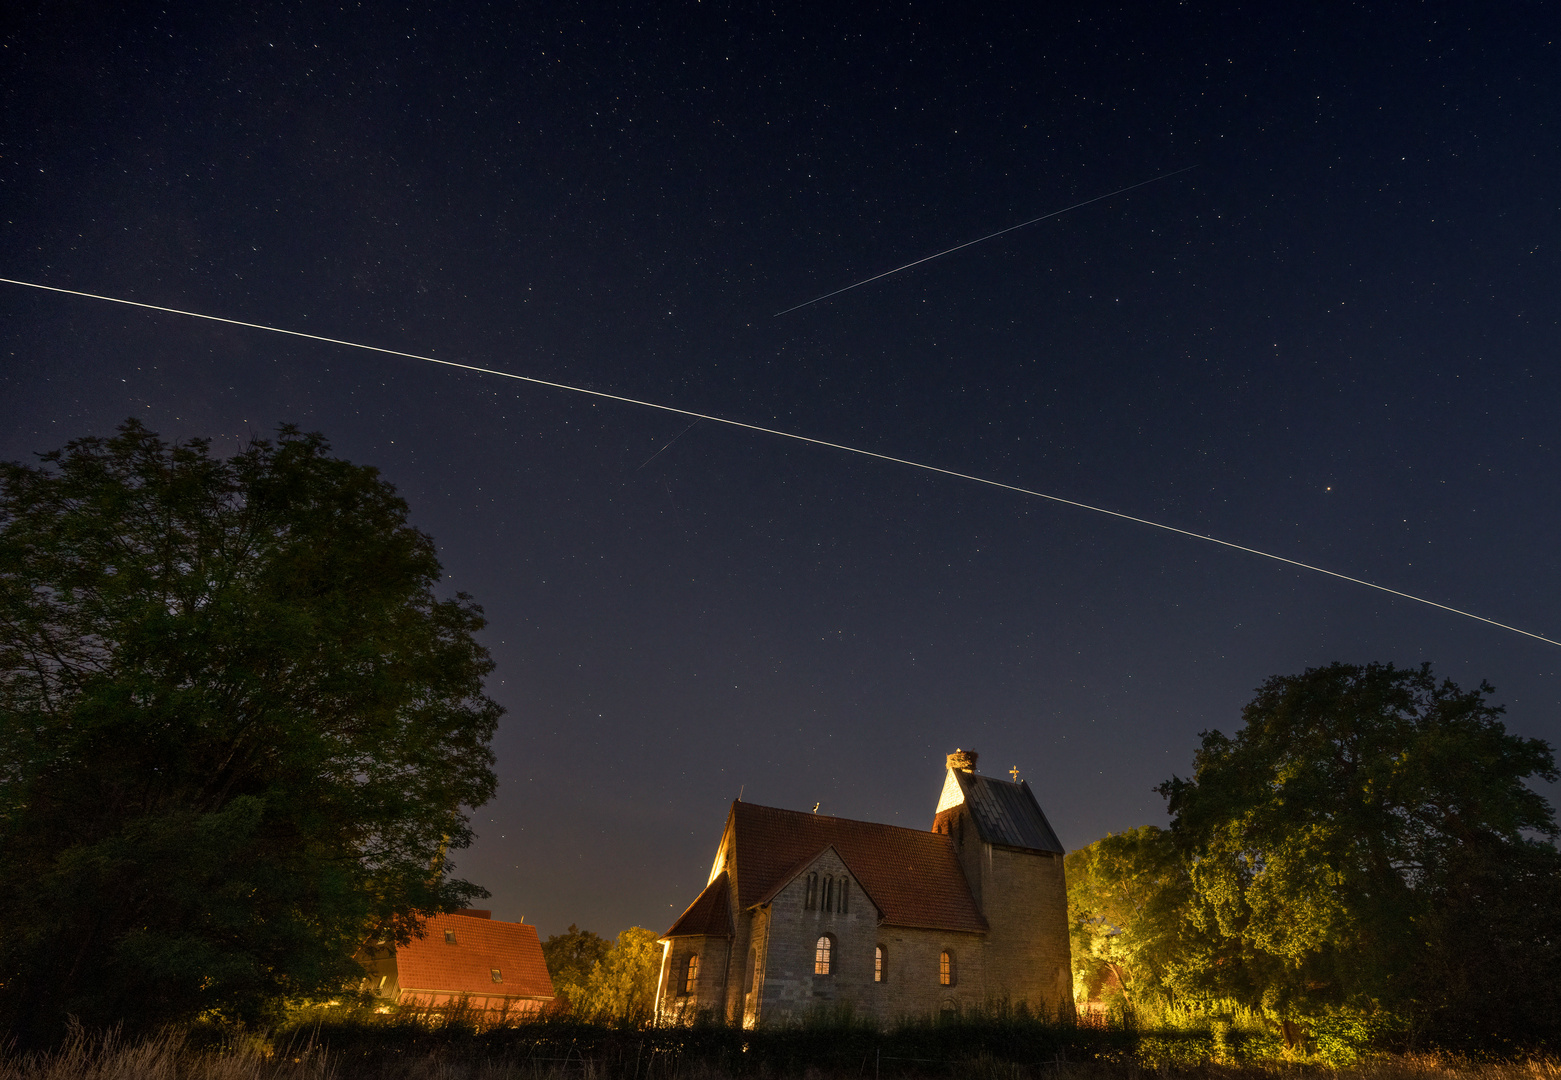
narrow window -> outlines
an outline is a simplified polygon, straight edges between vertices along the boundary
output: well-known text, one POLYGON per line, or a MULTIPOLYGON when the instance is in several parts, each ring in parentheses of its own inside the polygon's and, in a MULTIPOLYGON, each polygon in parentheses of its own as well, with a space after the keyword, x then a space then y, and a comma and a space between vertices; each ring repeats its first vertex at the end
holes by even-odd
POLYGON ((813 910, 817 908, 818 894, 818 875, 815 873, 808 875, 806 891, 805 908, 809 910, 813 910))
POLYGON ((815 975, 829 975, 831 971, 832 941, 828 934, 817 939, 815 954, 815 975))
POLYGON ((444 939, 447 944, 456 944, 456 935, 454 930, 448 929, 444 931, 444 939))
POLYGON ((887 973, 885 947, 879 944, 875 949, 874 972, 874 983, 885 983, 887 973))
POLYGON ((750 949, 747 961, 746 976, 744 981, 749 993, 757 989, 757 978, 756 949, 750 949))
POLYGON ((687 995, 695 993, 699 963, 697 953, 689 957, 687 962, 685 982, 683 994, 687 995))
POLYGON ((950 951, 945 950, 940 953, 939 968, 939 984, 943 986, 954 986, 956 982, 956 971, 954 957, 950 951))
POLYGON ((490 969, 491 979, 493 983, 503 983, 501 969, 494 968, 496 969, 490 969))
POLYGON ((834 909, 833 905, 834 897, 834 882, 831 877, 825 876, 824 881, 823 894, 824 898, 823 903, 823 910, 831 913, 834 909))
POLYGON ((841 914, 848 914, 848 879, 842 877, 839 881, 839 892, 838 909, 841 914))

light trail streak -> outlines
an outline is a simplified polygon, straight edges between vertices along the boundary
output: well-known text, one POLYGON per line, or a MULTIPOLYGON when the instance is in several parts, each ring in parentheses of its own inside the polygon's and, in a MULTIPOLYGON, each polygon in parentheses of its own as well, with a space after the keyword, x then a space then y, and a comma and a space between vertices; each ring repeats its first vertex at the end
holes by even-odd
POLYGON ((835 290, 776 313, 776 318, 889 276, 1008 233, 1112 197, 1189 171, 1197 166, 1189 166, 1076 203, 1072 205, 963 243, 835 290))
POLYGON ((1117 511, 999 481, 852 446, 687 409, 479 366, 262 324, 15 279, 0 277, 3 283, 251 329, 419 361, 646 408, 831 449, 975 483, 1127 521, 1256 556, 1398 597, 1559 647, 1561 641, 1383 585, 1229 541, 1117 511))

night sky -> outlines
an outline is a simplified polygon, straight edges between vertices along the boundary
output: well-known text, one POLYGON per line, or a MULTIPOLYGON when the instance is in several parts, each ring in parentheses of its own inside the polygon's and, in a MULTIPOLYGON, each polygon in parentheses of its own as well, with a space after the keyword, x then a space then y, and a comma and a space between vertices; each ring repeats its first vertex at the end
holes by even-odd
MULTIPOLYGON (((1317 564, 1552 637, 1561 636, 1561 332, 1561 56, 1547 5, 1190 6, 1016 5, 984 18, 959 5, 733 6, 707 2, 611 9, 604 4, 386 6, 13 4, 0 33, 0 275, 412 351, 751 422, 1012 483, 1317 564), (1187 165, 1193 169, 776 318, 782 308, 995 230, 1187 165)), ((326 434, 339 455, 380 467, 438 543, 450 590, 470 591, 488 611, 501 785, 457 871, 492 889, 495 916, 614 934, 632 923, 663 930, 702 887, 732 798, 929 828, 947 751, 976 747, 989 774, 1020 768, 1070 850, 1113 830, 1167 820, 1155 784, 1189 770, 1200 730, 1232 730, 1259 682, 1332 661, 1431 663, 1466 687, 1490 680, 1515 732, 1561 743, 1561 648, 1424 606, 1140 525, 881 461, 489 376, 7 285, 0 286, 0 458, 16 460, 136 417, 167 437, 209 436, 224 451, 289 421, 326 434)))

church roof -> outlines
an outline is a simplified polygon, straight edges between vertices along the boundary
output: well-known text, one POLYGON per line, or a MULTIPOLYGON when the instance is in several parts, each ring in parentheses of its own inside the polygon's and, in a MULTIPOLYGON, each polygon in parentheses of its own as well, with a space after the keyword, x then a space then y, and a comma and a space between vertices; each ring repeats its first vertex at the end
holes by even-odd
POLYGON ((883 914, 885 923, 900 926, 978 932, 988 927, 974 901, 950 838, 933 832, 762 806, 739 801, 733 804, 729 826, 734 835, 731 865, 742 907, 760 902, 801 865, 832 845, 883 914))
POLYGON ((948 774, 958 785, 983 840, 1001 846, 1062 854, 1066 853, 1026 782, 1012 782, 952 768, 948 774))
POLYGON ((663 936, 667 938, 685 936, 703 935, 721 937, 731 937, 733 933, 729 879, 724 869, 706 887, 699 896, 663 936))
POLYGON ((425 935, 395 949, 397 977, 402 991, 425 991, 482 997, 553 998, 554 991, 534 925, 497 921, 482 917, 452 914, 430 916, 424 925, 425 935), (495 981, 493 972, 498 970, 500 981, 495 981))

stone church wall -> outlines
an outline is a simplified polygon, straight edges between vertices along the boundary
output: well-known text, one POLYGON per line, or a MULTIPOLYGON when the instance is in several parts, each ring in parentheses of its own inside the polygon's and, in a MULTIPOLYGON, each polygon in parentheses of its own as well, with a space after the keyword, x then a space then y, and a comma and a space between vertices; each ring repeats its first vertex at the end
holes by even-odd
POLYGON ((833 851, 826 853, 773 899, 767 915, 755 922, 753 937, 761 978, 743 1013, 748 1024, 761 1015, 765 1023, 780 1023, 815 1011, 846 1007, 886 1023, 904 1015, 930 1015, 946 1008, 968 1009, 987 1000, 982 935, 877 925, 878 914, 853 878, 851 904, 846 914, 806 909, 807 873, 841 877, 849 872, 833 851), (834 937, 832 971, 827 977, 814 974, 817 940, 826 933, 834 937), (949 988, 939 984, 941 952, 953 953, 956 983, 949 988), (875 949, 882 944, 886 951, 886 981, 873 982, 875 949))
POLYGON ((1028 1004, 1030 1010, 1055 1015, 1059 1007, 1071 1005, 1071 966, 1066 893, 1062 856, 1016 851, 984 845, 989 851, 983 883, 984 912, 991 928, 986 941, 988 991, 994 1000, 1028 1004))
POLYGON ((724 1009, 732 941, 724 937, 689 936, 672 939, 663 956, 658 1015, 672 1020, 693 1019, 696 1012, 716 1010, 719 1014, 724 1009), (693 993, 686 992, 688 963, 690 956, 698 956, 699 962, 693 993))

